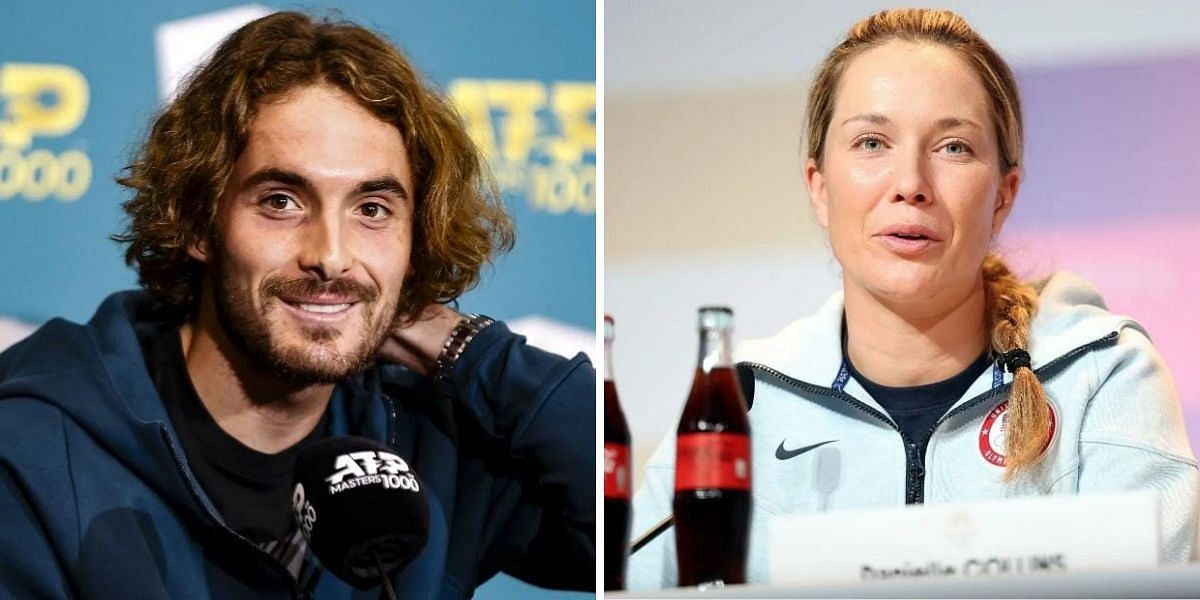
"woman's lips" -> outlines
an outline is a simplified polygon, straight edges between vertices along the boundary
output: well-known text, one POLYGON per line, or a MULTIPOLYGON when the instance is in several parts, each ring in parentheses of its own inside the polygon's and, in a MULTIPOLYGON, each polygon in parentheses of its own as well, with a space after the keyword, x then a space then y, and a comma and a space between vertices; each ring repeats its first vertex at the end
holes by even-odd
POLYGON ((926 252, 936 244, 941 242, 927 237, 907 237, 896 234, 887 234, 874 237, 887 249, 898 255, 905 257, 914 257, 926 252))
POLYGON ((932 228, 916 223, 894 223, 879 231, 874 237, 882 245, 891 252, 904 257, 915 257, 925 252, 942 241, 942 236, 932 228))
POLYGON ((936 231, 930 227, 915 223, 897 223, 886 227, 878 232, 876 235, 883 236, 898 236, 902 238, 928 238, 934 242, 942 241, 942 236, 936 231))

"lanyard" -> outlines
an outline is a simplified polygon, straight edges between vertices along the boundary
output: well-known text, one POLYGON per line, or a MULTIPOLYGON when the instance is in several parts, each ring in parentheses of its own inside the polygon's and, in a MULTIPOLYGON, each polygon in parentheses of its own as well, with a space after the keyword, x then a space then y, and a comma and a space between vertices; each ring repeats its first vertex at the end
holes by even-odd
MULTIPOLYGON (((835 392, 842 393, 850 378, 847 362, 843 359, 838 373, 831 387, 835 392)), ((993 362, 992 377, 992 389, 1000 387, 1003 383, 1003 376, 1004 370, 999 361, 993 362)))

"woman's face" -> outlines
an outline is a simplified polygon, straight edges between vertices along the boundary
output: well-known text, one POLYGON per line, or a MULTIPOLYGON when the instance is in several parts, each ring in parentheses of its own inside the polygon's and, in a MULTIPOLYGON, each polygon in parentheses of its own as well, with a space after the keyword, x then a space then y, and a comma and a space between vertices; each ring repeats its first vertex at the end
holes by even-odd
POLYGON ((833 251, 843 268, 846 287, 869 293, 891 305, 901 305, 931 314, 965 298, 980 280, 981 262, 1011 209, 1020 180, 1016 169, 1004 174, 988 95, 978 76, 960 56, 942 46, 895 41, 865 52, 851 61, 843 74, 825 144, 823 168, 810 160, 806 171, 811 199, 819 222, 828 230, 833 251))

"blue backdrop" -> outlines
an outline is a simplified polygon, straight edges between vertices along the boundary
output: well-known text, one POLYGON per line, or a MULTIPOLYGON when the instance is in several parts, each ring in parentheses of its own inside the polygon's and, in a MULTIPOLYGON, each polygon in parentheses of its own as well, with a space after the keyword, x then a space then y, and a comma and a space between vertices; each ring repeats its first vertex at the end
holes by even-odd
MULTIPOLYGON (((212 1, 98 3, 76 0, 49 2, 22 0, 0 8, 0 250, 0 314, 35 325, 55 316, 86 321, 106 294, 136 285, 136 275, 123 264, 122 248, 107 238, 122 227, 121 202, 129 196, 112 180, 128 162, 163 101, 166 70, 214 30, 228 31, 250 17, 274 10, 297 9, 320 15, 332 13, 330 5, 212 1)), ((462 299, 462 307, 510 320, 535 314, 591 334, 595 321, 595 4, 584 1, 479 2, 341 2, 334 13, 386 34, 441 88, 452 93, 476 140, 487 152, 518 228, 518 246, 486 273, 482 285, 462 299)), ((481 598, 531 598, 555 596, 501 576, 480 589, 481 598)))

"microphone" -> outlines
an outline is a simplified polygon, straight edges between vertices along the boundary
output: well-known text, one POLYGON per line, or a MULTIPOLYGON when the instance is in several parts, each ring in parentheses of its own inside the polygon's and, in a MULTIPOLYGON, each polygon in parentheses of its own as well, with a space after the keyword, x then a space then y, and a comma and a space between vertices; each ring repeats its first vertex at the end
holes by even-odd
MULTIPOLYGON (((630 546, 629 555, 633 554, 667 531, 674 523, 674 514, 669 514, 653 527, 640 535, 633 540, 630 546)), ((753 405, 755 389, 755 378, 753 370, 744 363, 737 363, 736 372, 741 389, 749 411, 753 405)))
POLYGON ((388 595, 394 599, 389 574, 407 565, 426 545, 429 528, 429 503, 422 484, 405 460, 384 444, 359 437, 330 437, 307 445, 298 455, 294 473, 293 511, 298 525, 315 555, 326 568, 347 583, 364 590, 382 583, 388 595))

